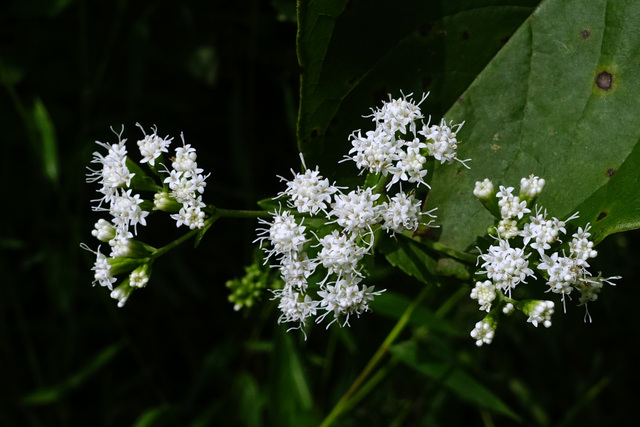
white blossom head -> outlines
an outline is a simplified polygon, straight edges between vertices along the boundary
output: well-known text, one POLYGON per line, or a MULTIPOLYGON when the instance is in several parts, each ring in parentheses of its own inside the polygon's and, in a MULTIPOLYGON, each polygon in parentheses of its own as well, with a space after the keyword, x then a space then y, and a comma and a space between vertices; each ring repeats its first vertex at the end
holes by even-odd
POLYGON ((152 166, 156 165, 154 161, 164 153, 168 152, 168 148, 173 138, 166 137, 162 138, 157 135, 157 129, 156 125, 151 128, 153 132, 149 135, 147 135, 142 126, 138 123, 136 123, 143 133, 145 135, 143 139, 137 142, 142 158, 141 163, 148 163, 152 166))
POLYGON ((533 174, 526 178, 522 178, 520 182, 520 198, 527 200, 532 200, 539 196, 546 182, 543 178, 539 178, 533 174))
POLYGON ((482 282, 476 282, 475 286, 472 290, 470 296, 473 299, 477 300, 481 310, 489 312, 491 308, 492 303, 496 297, 496 287, 491 281, 487 280, 482 282))
POLYGON ((331 202, 332 195, 338 191, 338 188, 330 184, 329 180, 320 174, 318 166, 316 166, 315 170, 307 169, 301 153, 300 157, 305 171, 297 174, 292 171, 294 178, 290 180, 280 177, 281 180, 286 182, 287 189, 279 193, 278 197, 285 196, 291 197, 288 203, 289 207, 297 209, 301 213, 308 213, 314 215, 321 211, 326 212, 327 209, 331 202))
POLYGON ((474 189, 473 194, 479 199, 487 200, 491 198, 495 195, 495 192, 493 184, 487 177, 482 181, 476 181, 474 189))
POLYGON ((523 312, 529 316, 526 322, 532 323, 536 327, 541 323, 545 328, 549 328, 551 325, 551 317, 554 311, 554 303, 551 301, 534 301, 524 305, 523 312))
POLYGON ((478 347, 484 344, 490 344, 494 338, 495 332, 495 322, 485 318, 485 319, 476 323, 474 328, 470 334, 472 338, 476 340, 476 344, 478 347))

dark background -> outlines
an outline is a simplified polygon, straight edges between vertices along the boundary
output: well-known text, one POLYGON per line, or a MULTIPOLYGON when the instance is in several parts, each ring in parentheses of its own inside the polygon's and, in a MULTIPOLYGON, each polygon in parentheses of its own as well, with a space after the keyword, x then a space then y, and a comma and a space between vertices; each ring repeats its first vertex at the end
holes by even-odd
MULTIPOLYGON (((179 140, 180 131, 197 150, 199 166, 211 173, 204 199, 220 207, 254 209, 256 201, 281 191, 277 175, 287 176, 298 164, 295 124, 298 101, 298 69, 295 51, 295 4, 291 1, 196 1, 97 2, 71 1, 8 1, 0 5, 0 113, 2 200, 0 231, 0 426, 173 425, 314 425, 328 412, 395 322, 373 314, 351 322, 351 330, 317 327, 307 341, 277 325, 274 303, 269 301, 247 314, 233 312, 224 282, 243 273, 243 266, 251 262, 256 223, 251 220, 222 220, 214 225, 196 251, 187 243, 157 262, 148 287, 135 293, 124 308, 119 309, 105 288, 91 288, 94 255, 79 248, 81 242, 98 247, 90 232, 99 215, 90 210, 96 186, 85 183, 85 173, 97 140, 112 143, 118 140, 109 128, 124 125, 130 148, 141 135, 136 122, 179 140), (302 398, 282 381, 293 369, 293 362, 300 363, 312 393, 311 408, 298 405, 302 398), (55 137, 55 155, 47 154, 33 111, 37 102, 45 106, 55 137), (47 173, 46 165, 57 165, 58 173, 47 173)), ((616 288, 607 287, 591 309, 594 324, 583 324, 583 312, 570 302, 565 316, 558 307, 551 330, 536 330, 520 320, 501 325, 494 343, 477 350, 468 337, 435 337, 418 342, 436 359, 441 348, 503 400, 530 425, 625 425, 636 420, 639 349, 637 232, 608 238, 600 248, 600 267, 606 275, 624 275, 616 288)), ((393 419, 405 425, 504 425, 512 422, 466 402, 434 381, 398 364, 342 425, 389 425, 393 419)), ((149 243, 161 246, 180 234, 170 222, 159 222, 140 233, 149 243)), ((464 301, 449 319, 466 334, 479 317, 473 302, 464 301)), ((408 295, 416 294, 419 284, 400 275, 387 279, 408 295)), ((439 306, 456 289, 439 289, 426 300, 431 307, 439 306)), ((406 336, 415 338, 425 331, 413 327, 406 336)))

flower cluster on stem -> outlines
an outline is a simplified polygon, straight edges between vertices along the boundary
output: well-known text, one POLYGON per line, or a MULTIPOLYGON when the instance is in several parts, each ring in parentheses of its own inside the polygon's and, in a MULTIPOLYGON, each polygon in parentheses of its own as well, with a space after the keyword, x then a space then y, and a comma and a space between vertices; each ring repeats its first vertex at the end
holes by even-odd
POLYGON ((281 312, 279 322, 293 322, 299 328, 307 324, 307 320, 314 318, 317 323, 331 316, 330 324, 337 321, 347 326, 352 315, 358 316, 369 310, 369 302, 382 292, 366 284, 367 276, 364 260, 372 255, 379 233, 413 233, 421 226, 428 226, 433 223, 435 209, 425 211, 416 195, 418 187, 428 188, 427 175, 427 160, 431 158, 443 163, 458 161, 466 167, 467 160, 458 160, 456 133, 463 124, 448 124, 443 120, 438 126, 430 126, 419 108, 427 93, 417 103, 409 95, 396 99, 389 98, 380 108, 372 110, 371 118, 376 128, 364 133, 359 129, 349 136, 352 147, 343 161, 352 160, 361 173, 368 175, 363 185, 350 189, 336 185, 322 175, 318 166, 308 169, 301 155, 303 171, 299 173, 292 171, 293 179, 280 178, 287 186, 276 198, 280 206, 273 210, 271 220, 261 220, 256 241, 261 244, 268 259, 274 261, 285 284, 283 288, 274 291, 274 298, 278 299, 281 312))
POLYGON ((125 129, 116 134, 118 142, 113 144, 97 142, 100 147, 106 150, 106 154, 99 151, 94 152, 91 163, 97 165, 95 169, 90 167, 86 182, 97 183, 100 197, 94 200, 96 204, 92 209, 97 212, 108 212, 110 220, 101 218, 95 225, 92 235, 110 246, 109 257, 102 253, 99 246, 95 252, 83 243, 82 247, 96 254, 94 268, 94 282, 108 288, 120 307, 124 305, 134 289, 145 287, 148 283, 156 249, 136 239, 140 227, 146 226, 148 216, 154 211, 165 211, 170 213, 177 226, 185 225, 192 229, 204 228, 205 215, 202 197, 206 184, 202 169, 197 166, 195 149, 185 143, 182 136, 183 146, 177 148, 169 171, 164 156, 174 138, 158 136, 156 127, 152 127, 152 133, 146 134, 141 125, 137 124, 144 136, 137 144, 141 157, 139 165, 130 158, 126 144, 127 140, 121 137, 125 129), (116 275, 128 273, 128 277, 115 288, 116 275), (142 168, 141 164, 146 164, 149 173, 142 168))
POLYGON ((588 261, 596 257, 597 253, 590 238, 590 224, 580 227, 571 236, 571 241, 567 237, 568 222, 578 220, 578 212, 563 220, 548 216, 547 211, 534 203, 545 185, 544 179, 532 175, 521 180, 519 194, 514 196, 514 187, 499 186, 499 191, 495 192, 493 184, 487 179, 476 183, 474 193, 487 209, 495 215, 497 224, 488 231, 494 242, 477 258, 480 267, 475 274, 485 278, 477 281, 471 293, 471 298, 477 300, 482 311, 488 312, 487 317, 492 320, 476 326, 471 334, 477 345, 491 342, 500 310, 508 315, 516 308, 528 316, 527 322, 537 326, 541 324, 547 328, 551 326, 551 316, 554 311, 554 302, 546 300, 517 300, 512 298, 514 291, 530 281, 544 282, 546 292, 559 294, 566 311, 566 301, 574 291, 579 293, 579 305, 584 306, 589 319, 587 304, 596 300, 604 282, 611 284, 620 276, 604 278, 599 273, 596 277, 589 271, 590 265, 588 261))

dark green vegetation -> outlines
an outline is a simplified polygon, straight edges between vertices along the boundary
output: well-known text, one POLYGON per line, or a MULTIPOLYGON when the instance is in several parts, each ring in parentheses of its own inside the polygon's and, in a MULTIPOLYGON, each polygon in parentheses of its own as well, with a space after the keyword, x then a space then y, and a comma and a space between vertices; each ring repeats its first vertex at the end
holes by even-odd
MULTIPOLYGON (((277 309, 268 298, 247 315, 232 311, 224 284, 252 260, 255 220, 222 220, 214 225, 196 251, 187 244, 157 262, 149 285, 119 310, 105 289, 91 288, 93 255, 79 249, 80 241, 98 247, 89 230, 100 216, 89 209, 96 189, 83 180, 96 140, 113 142, 122 123, 131 144, 140 136, 136 121, 178 139, 180 130, 198 150, 200 166, 211 173, 204 199, 223 208, 255 208, 255 201, 282 190, 276 177, 297 168, 296 118, 299 99, 295 6, 287 1, 211 2, 5 1, 0 8, 0 120, 3 197, 0 232, 0 385, 0 425, 40 426, 205 425, 317 425, 349 387, 410 302, 425 286, 418 280, 382 269, 375 287, 394 289, 375 301, 374 313, 351 321, 352 329, 316 327, 307 338, 276 324, 277 309)), ((532 18, 537 2, 386 1, 305 2, 301 9, 300 58, 303 70, 299 144, 311 165, 317 163, 334 179, 353 171, 335 163, 347 150, 346 135, 368 124, 359 117, 390 93, 431 91, 423 109, 437 119, 450 110, 449 118, 468 121, 460 135, 462 155, 473 158, 471 171, 442 168, 430 203, 440 207, 443 241, 462 250, 475 236, 461 234, 470 217, 477 233, 488 220, 471 198, 472 181, 489 176, 514 186, 523 174, 536 173, 550 181, 541 201, 558 217, 577 211, 603 222, 603 233, 637 226, 638 115, 638 2, 545 2, 532 18)), ((596 270, 624 276, 616 288, 607 287, 590 309, 594 324, 583 324, 583 311, 569 300, 565 316, 557 304, 552 329, 535 329, 520 315, 500 324, 493 344, 477 349, 467 334, 481 315, 467 297, 470 286, 447 280, 427 289, 424 300, 357 404, 336 425, 516 425, 519 418, 523 425, 627 425, 634 422, 640 320, 637 314, 639 237, 634 232, 613 235, 602 242, 596 270)), ((150 217, 151 226, 140 233, 151 244, 161 245, 180 235, 171 221, 150 217)), ((400 263, 413 244, 388 241, 384 254, 400 263)), ((415 266, 419 280, 429 280, 431 258, 418 251, 424 263, 415 266)))

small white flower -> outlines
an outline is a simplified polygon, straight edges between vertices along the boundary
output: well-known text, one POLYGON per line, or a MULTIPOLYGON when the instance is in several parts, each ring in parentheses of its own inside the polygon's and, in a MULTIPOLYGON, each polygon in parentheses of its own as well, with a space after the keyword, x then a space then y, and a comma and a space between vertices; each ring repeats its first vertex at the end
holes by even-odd
POLYGON ((327 269, 327 277, 332 274, 336 274, 339 278, 346 276, 361 276, 358 265, 360 261, 368 251, 370 249, 357 245, 355 235, 348 236, 346 233, 342 233, 337 230, 333 230, 333 232, 319 239, 318 238, 321 249, 317 256, 317 261, 327 269))
POLYGON ((499 222, 496 228, 499 236, 505 239, 510 239, 518 235, 520 231, 517 226, 517 221, 509 219, 503 219, 499 221, 499 222))
POLYGON ((111 292, 110 296, 118 301, 118 307, 121 308, 124 306, 127 301, 133 290, 133 289, 127 282, 123 282, 122 284, 117 287, 111 292))
POLYGON ((540 178, 532 174, 527 178, 522 178, 520 184, 520 197, 530 200, 538 196, 541 192, 546 182, 543 178, 540 178))
POLYGON ((495 332, 495 327, 488 321, 484 320, 476 323, 475 328, 470 332, 471 337, 475 339, 477 346, 481 346, 484 344, 490 344, 494 338, 495 332))
POLYGON ((597 256, 597 251, 593 249, 594 243, 588 239, 591 235, 588 231, 590 228, 590 224, 586 224, 584 231, 580 226, 577 232, 572 235, 573 239, 569 244, 571 257, 575 258, 580 263, 584 262, 587 267, 586 260, 597 256))
POLYGON ((355 132, 350 135, 350 139, 353 147, 349 152, 350 156, 344 156, 354 161, 360 170, 366 169, 373 173, 381 173, 386 176, 388 172, 388 168, 397 160, 398 154, 401 150, 401 141, 397 141, 393 135, 386 132, 381 127, 377 127, 374 131, 367 131, 365 137, 362 136, 360 131, 355 132))
POLYGON ((371 187, 364 190, 360 189, 352 191, 347 194, 336 194, 333 209, 329 212, 329 216, 338 218, 334 221, 349 232, 362 233, 371 230, 371 226, 379 221, 380 215, 379 207, 374 206, 374 202, 380 197, 380 194, 373 194, 371 187))
POLYGON ((117 234, 108 242, 111 248, 110 257, 115 258, 123 257, 127 257, 131 256, 132 248, 131 240, 134 236, 129 232, 123 232, 122 230, 118 230, 117 234))
POLYGON ((527 207, 527 201, 521 201, 519 197, 512 195, 513 187, 508 187, 500 186, 500 191, 495 195, 500 199, 498 205, 501 209, 501 215, 503 219, 509 219, 515 217, 522 218, 525 213, 530 213, 531 211, 527 207))
POLYGON ((137 223, 146 226, 146 217, 150 213, 141 209, 140 205, 143 201, 138 194, 132 194, 132 190, 129 189, 116 195, 114 197, 109 210, 113 217, 112 221, 116 228, 126 232, 132 224, 134 228, 134 234, 137 234, 137 223))
POLYGON ((447 124, 443 118, 439 125, 434 125, 430 126, 426 125, 418 133, 424 136, 427 140, 426 147, 430 155, 432 156, 442 164, 447 163, 451 163, 455 160, 459 161, 462 165, 469 169, 465 163, 471 159, 461 160, 457 158, 457 142, 456 135, 459 130, 464 124, 464 122, 455 125, 447 124))
POLYGON ((369 310, 368 302, 374 299, 374 295, 380 295, 384 291, 377 291, 373 292, 374 287, 368 287, 364 285, 360 289, 358 283, 362 280, 357 277, 347 277, 336 282, 334 286, 326 286, 324 290, 318 291, 318 296, 322 298, 319 307, 327 311, 316 320, 319 324, 329 313, 334 313, 334 318, 327 327, 334 322, 342 316, 346 317, 343 326, 348 325, 350 315, 354 314, 359 315, 369 310))
POLYGON ((386 202, 381 206, 382 218, 384 219, 383 228, 394 233, 400 233, 406 230, 415 231, 420 224, 420 217, 425 214, 435 218, 429 213, 434 210, 424 213, 420 211, 420 201, 416 200, 412 194, 406 194, 403 192, 398 192, 395 196, 390 199, 388 203, 386 202))
POLYGON ((181 208, 179 212, 175 214, 171 214, 172 219, 176 220, 176 226, 179 227, 182 225, 188 226, 192 230, 196 228, 200 229, 204 228, 204 220, 206 215, 204 211, 201 210, 201 206, 195 205, 186 204, 181 208))
POLYGON ((539 322, 547 328, 551 327, 551 317, 554 311, 554 303, 551 301, 539 301, 524 311, 528 311, 529 317, 526 322, 532 323, 536 328, 539 322))
POLYGON ((288 210, 281 213, 273 212, 273 221, 269 222, 263 219, 259 219, 259 223, 269 226, 266 228, 259 228, 259 236, 263 236, 256 239, 254 242, 267 239, 273 247, 272 249, 266 248, 263 250, 268 254, 268 258, 273 255, 285 255, 290 256, 294 252, 300 252, 303 246, 307 241, 304 232, 306 227, 298 224, 292 214, 288 210))
POLYGON ((310 296, 294 290, 291 286, 286 286, 283 289, 274 291, 275 298, 280 300, 278 307, 282 313, 278 320, 278 323, 282 323, 295 322, 299 323, 297 328, 301 328, 306 322, 307 318, 315 316, 317 311, 318 301, 314 301, 310 296))
POLYGON ((416 122, 424 117, 419 107, 429 94, 427 92, 417 104, 410 98, 413 94, 405 95, 398 99, 392 99, 390 94, 389 96, 390 101, 384 102, 382 107, 374 111, 372 115, 374 121, 381 125, 389 134, 393 134, 397 131, 403 134, 407 134, 407 129, 414 133, 416 132, 416 122))
POLYGON ((106 242, 114 238, 116 234, 116 230, 113 225, 104 219, 99 219, 97 223, 94 225, 94 229, 91 234, 99 240, 99 241, 106 242))
POLYGON ((290 197, 289 206, 296 209, 301 213, 309 212, 312 216, 321 211, 325 212, 331 201, 332 194, 339 190, 329 183, 329 179, 323 178, 320 174, 317 165, 315 170, 307 169, 301 154, 302 163, 305 169, 304 173, 294 174, 294 178, 290 181, 280 177, 282 181, 286 181, 287 189, 283 192, 279 193, 279 196, 285 195, 290 197))
POLYGON ((470 296, 473 299, 477 300, 480 306, 480 310, 483 310, 489 312, 491 308, 491 304, 496 297, 496 288, 491 281, 488 280, 483 282, 476 282, 475 286, 472 290, 470 296))
POLYGON ((103 143, 96 141, 97 144, 109 151, 105 157, 99 152, 92 153, 94 157, 91 162, 101 165, 101 169, 97 170, 89 169, 90 173, 87 176, 87 182, 98 182, 102 187, 97 191, 103 194, 102 198, 94 200, 100 203, 93 210, 101 210, 100 206, 102 202, 110 203, 117 192, 117 188, 129 187, 134 174, 130 172, 126 165, 127 153, 125 144, 127 140, 121 138, 124 129, 118 134, 119 142, 114 144, 103 143))
POLYGON ((391 173, 392 178, 387 185, 387 189, 390 189, 393 184, 402 181, 424 185, 430 188, 430 186, 424 181, 424 177, 427 175, 426 162, 427 161, 426 157, 421 154, 419 150, 409 148, 406 152, 402 151, 399 153, 397 162, 392 166, 388 168, 389 173, 391 173))
POLYGON ((477 198, 482 199, 487 199, 493 196, 494 192, 494 187, 492 182, 487 178, 482 181, 476 181, 473 193, 477 198))
POLYGON ((129 283, 131 287, 136 288, 142 288, 146 286, 149 281, 148 268, 145 264, 141 266, 132 271, 129 277, 129 283))
POLYGON ((148 163, 153 166, 156 159, 164 152, 168 152, 168 148, 173 138, 166 137, 162 138, 157 135, 157 127, 152 127, 153 133, 147 136, 143 128, 139 123, 135 123, 142 131, 145 137, 137 142, 140 152, 143 157, 141 163, 148 163))
POLYGON ((561 256, 556 252, 549 256, 542 254, 541 257, 542 262, 538 265, 538 269, 543 270, 547 270, 549 277, 547 284, 553 293, 563 294, 563 300, 565 295, 570 294, 580 278, 586 275, 590 275, 587 270, 570 257, 561 256))
POLYGON ((177 147, 175 152, 176 154, 172 164, 172 168, 177 171, 182 172, 187 177, 191 177, 202 173, 204 170, 197 167, 197 157, 196 150, 189 144, 185 144, 183 134, 180 134, 184 145, 181 147, 177 147))
POLYGON ((96 253, 96 260, 94 266, 91 270, 95 271, 94 279, 93 283, 99 282, 100 286, 106 287, 110 290, 113 289, 112 285, 116 282, 116 278, 112 276, 111 271, 111 267, 109 263, 109 259, 105 255, 100 252, 100 248, 99 247, 96 253))
POLYGON ((498 239, 498 245, 489 246, 487 253, 479 256, 484 262, 481 266, 485 270, 476 273, 485 273, 489 279, 493 281, 496 287, 506 293, 510 296, 512 290, 520 283, 524 283, 527 276, 535 277, 533 271, 528 266, 528 260, 529 254, 525 254, 522 248, 511 248, 508 240, 498 239))
POLYGON ((515 309, 514 305, 511 303, 507 303, 503 308, 503 310, 502 310, 504 314, 509 315, 513 313, 515 309))
POLYGON ((289 256, 283 256, 280 260, 280 269, 281 275, 286 284, 305 293, 307 289, 307 279, 315 270, 318 264, 315 260, 310 260, 306 252, 291 252, 289 256))

